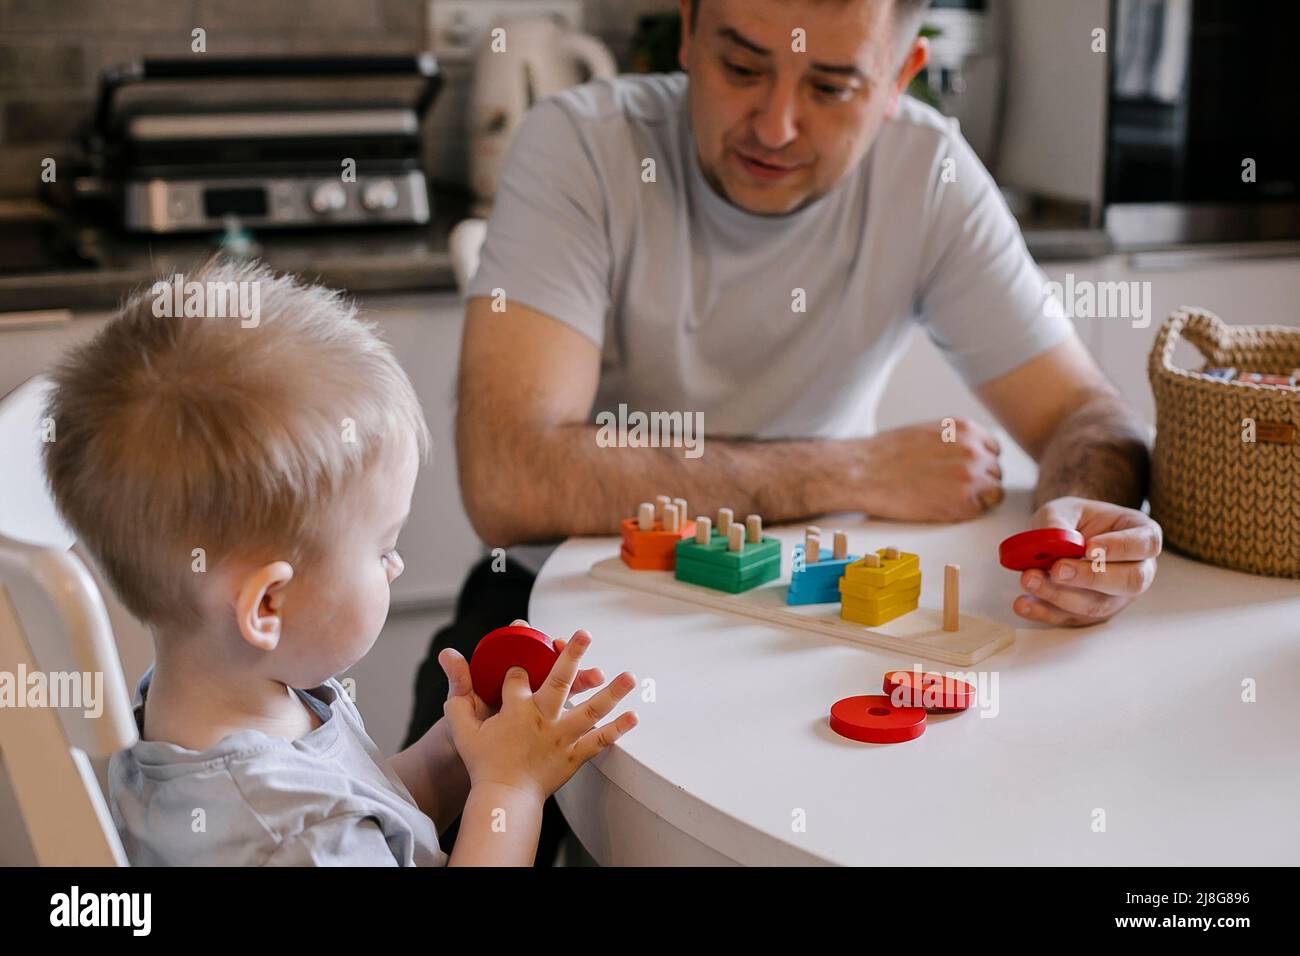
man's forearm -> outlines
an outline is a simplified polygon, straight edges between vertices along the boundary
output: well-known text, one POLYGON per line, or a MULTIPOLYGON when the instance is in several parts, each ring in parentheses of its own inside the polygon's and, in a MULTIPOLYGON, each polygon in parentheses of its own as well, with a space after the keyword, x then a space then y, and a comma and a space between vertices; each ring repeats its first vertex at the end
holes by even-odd
POLYGON ((1132 508, 1140 508, 1145 497, 1149 475, 1149 452, 1145 430, 1118 396, 1104 395, 1095 398, 1085 404, 1058 425, 1039 459, 1039 478, 1035 495, 1035 508, 1058 497, 1075 496, 1113 503, 1132 508))
MULTIPOLYGON (((493 545, 558 539, 572 535, 602 535, 618 533, 618 521, 633 514, 636 504, 663 494, 687 499, 691 518, 729 506, 741 521, 748 513, 761 513, 765 522, 779 523, 831 512, 863 510, 862 489, 870 484, 862 442, 823 440, 758 442, 710 438, 701 457, 689 460, 679 448, 603 447, 597 444, 595 426, 570 425, 551 428, 543 435, 516 435, 512 440, 514 460, 529 462, 526 473, 494 474, 467 466, 462 453, 462 490, 480 533, 493 545)), ((491 450, 480 450, 481 460, 510 460, 491 450)))

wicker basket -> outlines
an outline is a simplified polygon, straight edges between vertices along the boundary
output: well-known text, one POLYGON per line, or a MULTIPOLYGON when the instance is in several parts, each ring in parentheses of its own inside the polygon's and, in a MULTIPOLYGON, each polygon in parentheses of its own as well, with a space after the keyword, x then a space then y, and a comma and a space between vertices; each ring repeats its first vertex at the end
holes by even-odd
POLYGON ((1217 565, 1253 573, 1300 578, 1300 389, 1225 381, 1170 364, 1180 335, 1199 350, 1211 367, 1234 366, 1243 371, 1285 374, 1300 366, 1300 329, 1281 326, 1232 327, 1207 311, 1184 307, 1173 313, 1158 334, 1148 364, 1157 412, 1157 434, 1153 453, 1150 498, 1152 517, 1162 525, 1166 543, 1187 555, 1217 565), (1248 419, 1254 422, 1255 442, 1247 442, 1248 419))

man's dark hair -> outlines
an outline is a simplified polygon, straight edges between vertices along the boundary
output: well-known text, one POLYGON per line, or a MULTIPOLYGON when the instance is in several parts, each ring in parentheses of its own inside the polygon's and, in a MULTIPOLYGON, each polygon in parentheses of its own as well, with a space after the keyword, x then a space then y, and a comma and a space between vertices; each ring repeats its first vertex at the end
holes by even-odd
MULTIPOLYGON (((895 21, 898 26, 912 32, 918 29, 920 18, 926 11, 930 5, 931 0, 894 0, 895 21)), ((690 31, 694 31, 697 21, 699 8, 703 0, 692 0, 689 23, 690 31)))

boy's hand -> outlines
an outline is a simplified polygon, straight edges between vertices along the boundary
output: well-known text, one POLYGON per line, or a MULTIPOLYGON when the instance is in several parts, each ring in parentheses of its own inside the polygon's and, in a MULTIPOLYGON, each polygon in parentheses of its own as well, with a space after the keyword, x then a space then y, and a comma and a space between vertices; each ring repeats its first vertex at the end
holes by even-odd
MULTIPOLYGON (((446 649, 446 658, 441 653, 438 658, 449 680, 449 697, 467 695, 472 697, 475 716, 482 721, 496 712, 473 691, 472 678, 468 663, 462 655, 453 649, 446 649)), ((570 690, 570 697, 602 685, 605 679, 599 667, 579 670, 570 690)), ((554 639, 553 646, 562 654, 567 642, 562 639, 554 639)), ((525 620, 515 619, 511 625, 531 626, 525 620)))
POLYGON ((578 630, 564 647, 548 678, 536 694, 531 691, 526 671, 518 666, 508 670, 502 689, 502 708, 493 716, 470 687, 468 666, 461 655, 447 648, 438 657, 452 684, 445 710, 455 745, 469 773, 472 786, 497 784, 521 791, 542 800, 563 785, 581 765, 637 725, 635 714, 623 713, 615 722, 595 727, 636 684, 631 674, 625 672, 579 707, 566 711, 565 704, 570 694, 578 691, 578 664, 591 639, 586 631, 578 630))

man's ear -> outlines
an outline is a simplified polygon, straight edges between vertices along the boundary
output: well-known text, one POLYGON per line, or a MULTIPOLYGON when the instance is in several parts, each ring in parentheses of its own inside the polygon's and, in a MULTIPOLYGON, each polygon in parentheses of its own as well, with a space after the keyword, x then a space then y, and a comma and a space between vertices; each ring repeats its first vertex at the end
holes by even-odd
POLYGON ((929 62, 929 43, 927 38, 918 36, 913 42, 907 53, 899 70, 885 115, 891 118, 896 114, 900 97, 905 93, 914 78, 929 62))
POLYGON ((678 0, 681 23, 681 32, 678 56, 679 64, 683 71, 689 72, 688 66, 690 35, 690 21, 692 4, 699 0, 678 0))
POLYGON ((276 561, 255 569, 244 578, 236 598, 235 609, 237 623, 241 634, 248 643, 259 650, 270 651, 276 648, 283 629, 283 589, 293 579, 293 567, 285 561, 276 561))

